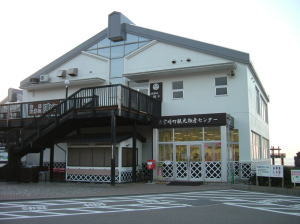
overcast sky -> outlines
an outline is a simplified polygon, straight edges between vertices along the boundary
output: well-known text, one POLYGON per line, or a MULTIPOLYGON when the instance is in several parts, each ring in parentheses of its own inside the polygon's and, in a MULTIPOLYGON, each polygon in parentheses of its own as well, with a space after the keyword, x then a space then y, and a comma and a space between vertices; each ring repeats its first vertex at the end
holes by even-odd
POLYGON ((123 13, 137 25, 177 35, 250 53, 250 57, 266 90, 270 97, 269 112, 271 145, 279 146, 287 152, 291 158, 300 148, 300 90, 300 0, 262 0, 236 1, 230 0, 222 1, 208 0, 210 1, 192 0, 177 1, 173 0, 153 0, 149 1, 135 0, 108 1, 92 0, 18 0, 0 0, 0 61, 1 65, 0 94, 0 100, 6 96, 8 87, 19 88, 19 82, 39 69, 107 27, 107 15, 113 11, 119 11, 123 13))

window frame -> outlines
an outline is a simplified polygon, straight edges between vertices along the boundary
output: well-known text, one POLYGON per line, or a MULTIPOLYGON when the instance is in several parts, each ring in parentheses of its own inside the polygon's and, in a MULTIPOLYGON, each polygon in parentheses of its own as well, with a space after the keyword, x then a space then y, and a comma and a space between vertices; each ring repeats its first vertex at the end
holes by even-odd
POLYGON ((261 115, 261 97, 260 92, 257 86, 255 87, 256 95, 256 101, 255 99, 256 103, 256 113, 259 115, 261 115))
POLYGON ((223 76, 218 76, 214 77, 215 92, 215 96, 218 97, 222 96, 226 96, 230 95, 228 93, 228 77, 225 75, 221 75, 223 76), (217 85, 216 80, 217 79, 219 78, 226 78, 226 85, 217 85), (222 89, 225 88, 226 90, 226 94, 217 94, 217 89, 222 89))
POLYGON ((172 99, 175 100, 180 100, 184 99, 184 84, 183 80, 178 80, 176 81, 172 81, 172 85, 171 83, 172 87, 171 85, 172 91, 172 99), (173 83, 174 83, 176 82, 182 82, 182 89, 173 89, 173 83), (174 98, 174 93, 176 92, 182 92, 182 97, 180 98, 174 98))

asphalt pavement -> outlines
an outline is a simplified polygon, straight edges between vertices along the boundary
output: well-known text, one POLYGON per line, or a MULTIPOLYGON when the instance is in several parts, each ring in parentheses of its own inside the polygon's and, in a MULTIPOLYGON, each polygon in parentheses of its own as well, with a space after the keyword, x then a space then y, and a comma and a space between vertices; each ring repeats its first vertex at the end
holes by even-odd
POLYGON ((22 224, 49 223, 79 224, 86 223, 120 223, 124 224, 141 223, 149 224, 158 223, 173 223, 171 224, 188 223, 231 223, 248 224, 270 223, 274 224, 285 223, 291 224, 295 223, 300 224, 300 197, 228 189, 210 190, 140 195, 113 196, 105 197, 92 197, 60 199, 31 200, 21 201, 8 201, 0 203, 0 223, 22 224))

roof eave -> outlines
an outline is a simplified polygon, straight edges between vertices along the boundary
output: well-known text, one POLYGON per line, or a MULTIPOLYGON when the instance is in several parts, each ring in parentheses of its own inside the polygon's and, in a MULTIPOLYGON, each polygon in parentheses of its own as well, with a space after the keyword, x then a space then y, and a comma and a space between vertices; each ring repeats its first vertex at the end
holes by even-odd
POLYGON ((237 62, 248 64, 250 61, 248 53, 243 52, 230 49, 219 46, 198 41, 178 36, 170 34, 141 27, 133 25, 128 24, 124 24, 125 26, 126 32, 133 34, 142 36, 151 39, 163 42, 164 43, 171 44, 176 46, 183 47, 188 49, 205 53, 215 56, 220 57, 231 60, 237 62))

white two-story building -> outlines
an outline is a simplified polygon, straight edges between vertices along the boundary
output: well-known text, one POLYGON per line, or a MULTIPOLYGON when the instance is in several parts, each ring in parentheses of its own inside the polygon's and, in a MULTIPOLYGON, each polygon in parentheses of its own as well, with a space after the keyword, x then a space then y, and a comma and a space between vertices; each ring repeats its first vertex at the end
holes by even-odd
MULTIPOLYGON (((160 116, 153 117, 147 122, 127 123, 117 119, 116 134, 116 149, 114 156, 117 160, 115 173, 117 182, 131 181, 132 173, 143 169, 147 160, 156 160, 156 165, 153 174, 155 180, 178 181, 216 181, 225 182, 231 179, 233 174, 236 178, 248 178, 252 167, 257 163, 269 163, 269 151, 268 96, 249 58, 249 54, 234 50, 161 32, 137 26, 119 12, 109 14, 108 27, 22 81, 20 87, 23 91, 23 102, 30 102, 22 112, 25 117, 39 116, 65 99, 67 90, 68 97, 85 87, 85 94, 80 94, 81 98, 95 96, 97 100, 103 99, 101 105, 110 106, 104 102, 116 96, 116 101, 121 100, 118 94, 122 94, 128 87, 156 99, 161 105, 160 116), (116 92, 102 91, 105 86, 115 86, 116 83, 116 92), (136 148, 136 154, 132 152, 132 148, 136 148)), ((72 129, 62 138, 55 137, 52 160, 66 168, 66 180, 73 181, 106 182, 110 181, 112 152, 111 147, 111 127, 109 119, 104 119, 96 126, 80 126, 72 129)), ((43 153, 29 153, 25 155, 27 165, 37 165, 40 161, 49 162, 51 151, 48 147, 43 153)), ((127 100, 129 105, 134 95, 129 95, 127 100)), ((139 97, 142 101, 151 98, 139 97)), ((93 116, 88 120, 93 124, 93 116)))

